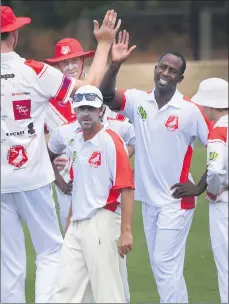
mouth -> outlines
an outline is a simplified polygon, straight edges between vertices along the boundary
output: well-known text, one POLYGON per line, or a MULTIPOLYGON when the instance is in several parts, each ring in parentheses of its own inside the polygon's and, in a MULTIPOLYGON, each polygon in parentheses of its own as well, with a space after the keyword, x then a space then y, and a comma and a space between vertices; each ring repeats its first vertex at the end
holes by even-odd
POLYGON ((159 81, 160 84, 163 85, 168 85, 168 81, 160 78, 159 81))

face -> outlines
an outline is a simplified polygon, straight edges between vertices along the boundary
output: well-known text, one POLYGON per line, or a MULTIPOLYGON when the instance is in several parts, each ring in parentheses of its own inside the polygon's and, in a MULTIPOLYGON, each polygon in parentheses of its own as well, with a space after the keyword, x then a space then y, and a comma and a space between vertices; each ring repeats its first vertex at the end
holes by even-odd
POLYGON ((58 66, 61 71, 64 75, 76 78, 79 78, 81 75, 83 67, 83 59, 82 57, 78 57, 78 58, 69 59, 61 61, 58 64, 58 66))
POLYGON ((100 120, 100 118, 103 112, 103 108, 96 108, 89 106, 80 106, 82 107, 78 107, 76 112, 77 116, 77 118, 83 130, 89 130, 93 128, 100 120))
POLYGON ((162 57, 158 63, 155 68, 154 75, 154 79, 155 85, 158 89, 162 90, 169 91, 176 88, 177 84, 181 82, 185 76, 181 75, 181 74, 180 70, 182 66, 182 62, 181 59, 171 54, 168 54, 163 57, 162 57))

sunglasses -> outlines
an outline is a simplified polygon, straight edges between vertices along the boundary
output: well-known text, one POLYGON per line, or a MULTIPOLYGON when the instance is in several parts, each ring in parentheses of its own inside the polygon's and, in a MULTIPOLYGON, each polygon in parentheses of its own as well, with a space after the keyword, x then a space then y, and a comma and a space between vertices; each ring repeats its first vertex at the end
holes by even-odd
POLYGON ((73 100, 75 102, 79 102, 83 100, 83 98, 84 96, 86 100, 89 101, 95 101, 96 99, 97 98, 103 102, 103 101, 97 94, 93 93, 88 93, 80 94, 82 93, 78 93, 74 95, 73 100))

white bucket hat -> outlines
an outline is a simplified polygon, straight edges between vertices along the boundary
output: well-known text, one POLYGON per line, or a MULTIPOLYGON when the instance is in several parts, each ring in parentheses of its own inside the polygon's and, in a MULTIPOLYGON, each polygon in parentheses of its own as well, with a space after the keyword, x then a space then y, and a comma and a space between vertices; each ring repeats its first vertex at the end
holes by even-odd
POLYGON ((100 108, 103 104, 103 97, 101 92, 98 88, 91 85, 86 85, 81 87, 75 92, 72 103, 73 107, 73 108, 77 108, 81 106, 89 106, 97 108, 100 108))
POLYGON ((218 78, 211 78, 204 80, 200 83, 198 91, 192 98, 192 101, 199 105, 218 109, 228 108, 228 82, 222 79, 218 78))

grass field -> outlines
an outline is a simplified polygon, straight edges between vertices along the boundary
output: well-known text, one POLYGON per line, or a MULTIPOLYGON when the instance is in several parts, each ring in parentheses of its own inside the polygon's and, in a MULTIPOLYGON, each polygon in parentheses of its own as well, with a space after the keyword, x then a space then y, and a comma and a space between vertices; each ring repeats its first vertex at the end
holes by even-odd
MULTIPOLYGON (((185 276, 190 299, 190 303, 220 303, 219 299, 216 270, 211 250, 208 223, 208 206, 203 194, 199 199, 195 214, 194 219, 187 243, 185 266, 185 276)), ((128 260, 129 280, 131 296, 131 303, 159 303, 159 299, 153 277, 150 268, 145 239, 143 230, 141 212, 141 205, 136 201, 134 223, 133 227, 134 241, 134 249, 128 256, 128 260)), ((35 258, 35 255, 27 229, 25 228, 27 247, 27 278, 26 285, 27 303, 34 303, 35 258)), ((196 145, 194 157, 192 164, 192 171, 195 181, 198 181, 205 169, 205 150, 200 145, 196 145)))

